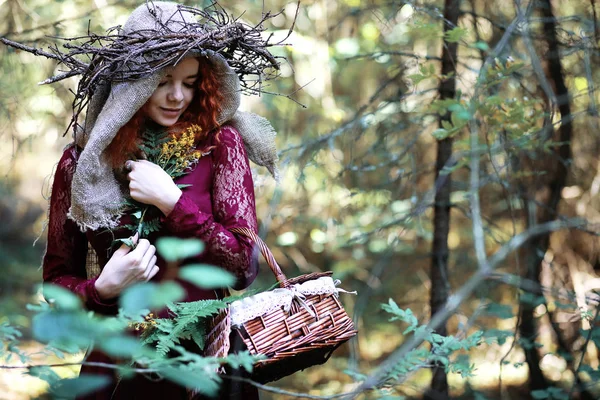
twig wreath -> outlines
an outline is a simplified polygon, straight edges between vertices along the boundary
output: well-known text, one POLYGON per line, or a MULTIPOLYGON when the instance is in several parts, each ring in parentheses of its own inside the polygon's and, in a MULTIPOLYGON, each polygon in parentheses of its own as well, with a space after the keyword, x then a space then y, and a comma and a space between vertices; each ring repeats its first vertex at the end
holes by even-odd
MULTIPOLYGON (((273 35, 263 38, 265 22, 279 15, 282 11, 276 13, 266 12, 257 24, 250 25, 228 14, 217 2, 204 9, 179 5, 177 13, 187 12, 194 15, 199 21, 193 23, 177 21, 178 32, 173 30, 173 24, 162 23, 158 17, 155 29, 121 34, 119 25, 108 29, 104 36, 89 32, 85 35, 71 38, 54 37, 65 42, 62 46, 67 51, 63 51, 56 45, 49 47, 49 52, 0 37, 0 42, 17 49, 58 61, 68 69, 40 83, 45 84, 54 83, 73 76, 81 75, 72 105, 73 115, 65 133, 73 126, 78 127, 79 114, 85 110, 95 90, 101 82, 119 82, 136 80, 150 75, 180 60, 190 51, 200 49, 203 56, 207 50, 221 54, 239 78, 242 91, 251 94, 261 94, 263 82, 277 77, 282 57, 272 55, 267 49, 274 46, 282 46, 292 32, 293 24, 285 38, 276 42, 271 42, 273 35)), ((156 17, 156 10, 151 0, 145 0, 150 13, 156 17)))

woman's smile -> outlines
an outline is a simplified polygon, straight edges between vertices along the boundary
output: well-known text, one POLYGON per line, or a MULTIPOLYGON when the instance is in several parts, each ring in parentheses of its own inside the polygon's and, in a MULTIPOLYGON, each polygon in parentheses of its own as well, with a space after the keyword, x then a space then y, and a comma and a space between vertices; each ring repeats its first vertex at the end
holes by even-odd
POLYGON ((161 110, 166 116, 171 117, 179 117, 179 116, 182 111, 182 109, 178 108, 170 108, 160 107, 161 110))
POLYGON ((177 122, 179 118, 186 110, 193 99, 195 91, 195 83, 198 76, 199 68, 199 61, 194 58, 186 58, 170 69, 160 83, 152 95, 143 107, 145 114, 155 122, 160 125, 167 127, 173 126, 177 122))

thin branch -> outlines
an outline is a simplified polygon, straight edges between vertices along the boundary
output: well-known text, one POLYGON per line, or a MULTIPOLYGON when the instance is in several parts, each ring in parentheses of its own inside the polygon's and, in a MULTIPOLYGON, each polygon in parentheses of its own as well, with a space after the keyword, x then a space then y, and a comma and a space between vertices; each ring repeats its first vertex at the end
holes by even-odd
POLYGON ((403 56, 416 59, 420 59, 441 61, 441 57, 435 56, 421 55, 414 53, 399 51, 375 51, 377 52, 356 55, 337 59, 339 61, 348 61, 357 59, 368 58, 377 58, 386 55, 403 56))
POLYGON ((268 392, 290 396, 296 398, 302 398, 320 400, 326 400, 346 397, 350 394, 359 394, 356 392, 350 392, 327 396, 322 396, 299 393, 289 391, 258 383, 249 379, 237 376, 232 376, 224 375, 223 378, 241 382, 247 383, 257 388, 268 392))
MULTIPOLYGON (((485 243, 479 196, 479 156, 473 153, 479 149, 479 136, 477 123, 475 119, 471 118, 469 125, 470 131, 470 148, 472 153, 470 163, 470 194, 471 202, 474 243, 478 264, 480 269, 489 273, 491 268, 489 262, 486 257, 485 243)), ((508 43, 513 32, 521 22, 524 17, 521 13, 511 23, 494 49, 488 56, 481 66, 480 72, 474 92, 473 99, 477 99, 483 83, 486 79, 488 66, 493 60, 496 55, 501 53, 504 48, 508 43)), ((475 111, 476 101, 471 101, 469 109, 470 115, 475 115, 475 111)))
MULTIPOLYGON (((33 365, 35 364, 9 366, 11 365, 0 365, 0 369, 4 369, 8 370, 15 369, 29 369, 43 367, 57 368, 58 367, 81 366, 90 366, 116 370, 122 368, 122 365, 98 362, 69 362, 67 363, 43 364, 33 365)), ((156 369, 140 368, 131 368, 131 370, 135 372, 141 373, 160 372, 156 369)))
MULTIPOLYGON (((523 27, 521 36, 528 51, 533 69, 542 89, 546 95, 552 106, 552 111, 557 104, 557 98, 545 74, 539 58, 530 37, 529 30, 529 22, 527 17, 523 13, 520 0, 514 0, 515 6, 517 10, 517 13, 523 21, 523 27)), ((534 3, 531 1, 530 6, 534 3)))
POLYGON ((44 51, 33 47, 27 46, 0 36, 0 41, 6 45, 14 48, 34 54, 34 55, 41 56, 59 61, 61 61, 61 57, 55 54, 44 51))
MULTIPOLYGON (((571 302, 575 301, 575 293, 566 289, 560 289, 544 286, 532 280, 516 275, 508 273, 494 273, 490 274, 488 279, 502 283, 519 289, 525 292, 532 293, 538 295, 548 295, 560 299, 571 302)), ((600 295, 595 294, 591 295, 586 295, 585 300, 589 303, 600 307, 600 295)))

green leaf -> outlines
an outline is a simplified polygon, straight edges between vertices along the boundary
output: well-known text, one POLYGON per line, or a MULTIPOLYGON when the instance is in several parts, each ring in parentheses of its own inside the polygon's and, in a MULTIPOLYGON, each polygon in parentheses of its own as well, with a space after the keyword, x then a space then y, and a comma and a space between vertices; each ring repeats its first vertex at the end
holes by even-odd
POLYGON ((154 328, 143 332, 142 340, 143 344, 154 346, 156 349, 158 354, 165 357, 173 345, 179 341, 179 337, 175 336, 172 337, 170 333, 172 332, 175 321, 171 319, 157 319, 154 328))
POLYGON ((59 375, 51 368, 47 366, 42 365, 29 368, 27 372, 30 376, 36 377, 46 382, 50 385, 56 384, 61 379, 59 375))
POLYGON ((200 323, 196 325, 194 330, 191 331, 190 336, 193 341, 198 347, 199 349, 203 350, 205 346, 206 338, 206 334, 207 334, 205 325, 200 323))
POLYGON ((61 341, 50 341, 47 345, 47 349, 54 354, 61 358, 67 358, 65 353, 70 354, 74 354, 80 351, 82 347, 69 342, 65 340, 61 341))
POLYGON ((440 363, 439 364, 444 366, 448 366, 449 361, 447 357, 445 356, 432 355, 431 354, 430 359, 432 362, 440 363))
POLYGON ((584 372, 589 375, 592 380, 592 381, 596 381, 600 380, 600 370, 592 368, 591 366, 586 364, 582 364, 580 368, 581 372, 584 372))
POLYGON ((360 373, 356 371, 346 369, 342 372, 344 373, 351 377, 355 382, 361 382, 367 379, 368 376, 364 374, 360 373))
POLYGON ((477 41, 479 42, 474 43, 472 47, 476 48, 480 50, 487 51, 490 49, 488 44, 487 43, 482 41, 477 41))
POLYGON ((10 325, 7 321, 3 321, 0 325, 0 336, 1 342, 12 341, 18 340, 18 338, 22 337, 22 334, 19 329, 16 328, 10 325))
POLYGON ((489 329, 484 332, 484 337, 487 338, 492 339, 496 339, 497 343, 501 345, 505 343, 507 339, 508 338, 513 336, 514 335, 514 331, 509 330, 489 329))
POLYGON ((79 297, 77 297, 74 293, 63 287, 57 285, 51 284, 44 284, 42 290, 44 296, 48 302, 53 304, 59 308, 65 310, 81 310, 83 305, 79 297))
POLYGON ((102 340, 107 337, 119 334, 124 331, 126 324, 114 318, 99 318, 92 313, 86 312, 60 311, 61 310, 36 315, 33 320, 33 331, 37 338, 46 342, 56 342, 60 345, 59 349, 69 352, 75 343, 75 345, 87 343, 90 340, 102 340))
POLYGON ((449 131, 453 129, 453 127, 451 123, 448 120, 444 119, 445 120, 441 120, 441 124, 444 129, 449 131))
POLYGON ((573 303, 564 303, 556 301, 554 303, 555 307, 561 310, 573 310, 577 308, 577 304, 573 303))
POLYGON ((460 123, 471 119, 471 115, 467 109, 461 104, 453 104, 448 107, 448 110, 452 112, 451 116, 451 120, 456 130, 458 128, 465 125, 460 123))
POLYGON ((231 367, 236 368, 240 367, 244 369, 249 372, 252 372, 254 364, 256 361, 266 358, 261 355, 256 356, 252 355, 247 351, 244 351, 236 354, 231 354, 226 357, 225 360, 231 367))
POLYGON ((144 347, 138 339, 130 336, 113 336, 100 341, 98 344, 100 348, 110 356, 121 358, 131 358, 146 353, 149 355, 150 351, 144 347))
POLYGON ((188 239, 184 239, 169 237, 162 237, 157 240, 156 247, 160 255, 166 260, 170 262, 187 258, 198 255, 203 251, 204 245, 202 241, 194 238, 188 239))
POLYGON ((415 317, 410 309, 408 309, 405 311, 399 308, 393 299, 389 299, 388 304, 382 304, 381 306, 385 311, 394 315, 394 316, 389 319, 391 321, 399 320, 409 324, 409 327, 402 333, 404 334, 408 333, 416 329, 418 322, 417 318, 415 317))
POLYGON ((143 310, 159 308, 163 307, 172 302, 178 301, 184 298, 185 293, 182 287, 175 282, 170 281, 159 284, 149 282, 137 284, 130 287, 125 290, 120 297, 119 302, 120 307, 124 309, 124 314, 139 314, 143 310))
POLYGON ((569 395, 562 388, 554 387, 550 387, 546 390, 550 393, 551 398, 558 400, 569 400, 569 395))
POLYGON ((440 140, 446 139, 449 135, 449 131, 445 129, 440 128, 431 133, 433 134, 432 135, 435 139, 440 140))
POLYGON ((266 358, 262 354, 254 355, 251 354, 247 351, 243 351, 236 354, 231 354, 226 357, 225 360, 228 364, 234 368, 242 368, 251 373, 254 365, 257 361, 265 359, 266 358))
POLYGON ((473 397, 474 400, 489 400, 486 396, 481 393, 477 391, 473 391, 472 393, 473 397))
POLYGON ((538 348, 542 347, 541 343, 538 343, 531 339, 522 337, 517 340, 517 341, 520 346, 525 350, 529 350, 538 348))
POLYGON ((200 301, 180 303, 170 305, 169 309, 176 318, 168 319, 157 319, 155 329, 145 333, 144 338, 144 343, 155 345, 158 353, 165 356, 182 339, 192 339, 202 349, 204 345, 205 326, 204 325, 204 318, 214 315, 227 306, 226 302, 219 300, 200 300, 200 301))
POLYGON ((136 245, 131 238, 121 238, 119 239, 115 239, 114 242, 117 242, 122 243, 131 248, 131 249, 135 249, 136 245))
POLYGON ((486 308, 486 314, 497 316, 501 319, 507 319, 512 318, 515 316, 513 312, 512 306, 503 304, 495 303, 489 303, 486 308))
POLYGON ((160 371, 161 374, 171 381, 186 387, 198 390, 198 391, 207 396, 212 397, 216 395, 219 388, 220 380, 216 372, 211 373, 207 373, 208 368, 197 368, 190 370, 180 368, 166 367, 160 371))
POLYGON ((443 336, 436 333, 433 333, 430 338, 430 342, 435 344, 439 344, 443 343, 446 338, 446 337, 443 336))
POLYGON ((449 371, 453 373, 458 373, 464 378, 469 377, 473 375, 474 368, 474 364, 471 364, 469 355, 465 354, 459 354, 456 358, 448 367, 449 371))
POLYGON ((542 304, 545 304, 545 297, 543 296, 539 296, 532 293, 527 292, 523 292, 520 296, 520 302, 523 304, 527 304, 533 307, 536 307, 542 304))
POLYGON ((233 286, 235 282, 235 277, 230 273, 216 266, 199 264, 195 264, 187 266, 180 269, 179 276, 182 279, 192 283, 201 288, 208 289, 213 289, 231 286, 233 286))
POLYGON ((413 83, 413 85, 417 85, 422 81, 428 78, 428 77, 421 74, 412 74, 408 76, 408 80, 409 78, 413 83))
POLYGON ((72 398, 78 396, 83 396, 105 387, 111 382, 110 378, 106 376, 93 375, 85 374, 81 374, 79 377, 60 380, 50 387, 49 391, 53 394, 55 398, 72 398))
POLYGON ((546 390, 535 390, 530 392, 531 396, 535 399, 545 399, 549 398, 550 395, 548 391, 546 390))
POLYGON ((41 342, 46 343, 53 341, 58 343, 61 347, 66 345, 68 349, 74 346, 78 349, 89 345, 98 326, 85 314, 60 311, 58 312, 47 312, 34 316, 32 322, 32 332, 35 339, 41 342))
POLYGON ((468 30, 464 28, 456 27, 446 32, 445 33, 445 40, 450 43, 455 43, 460 41, 461 40, 468 34, 468 30))

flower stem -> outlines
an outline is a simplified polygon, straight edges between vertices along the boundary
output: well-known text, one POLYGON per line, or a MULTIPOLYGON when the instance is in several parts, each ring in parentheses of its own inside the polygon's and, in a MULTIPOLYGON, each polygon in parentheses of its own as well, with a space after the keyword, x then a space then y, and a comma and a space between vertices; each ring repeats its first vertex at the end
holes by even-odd
POLYGON ((138 226, 137 231, 139 239, 141 239, 143 236, 142 232, 143 230, 143 224, 145 215, 149 207, 145 207, 140 217, 138 226))

